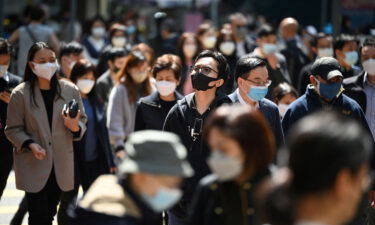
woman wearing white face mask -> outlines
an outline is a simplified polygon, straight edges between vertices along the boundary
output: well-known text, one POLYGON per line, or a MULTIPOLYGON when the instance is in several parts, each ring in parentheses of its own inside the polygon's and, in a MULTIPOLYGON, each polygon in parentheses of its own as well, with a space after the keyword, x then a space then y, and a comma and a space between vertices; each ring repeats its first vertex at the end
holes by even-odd
POLYGON ((75 151, 76 152, 79 180, 85 193, 97 177, 103 174, 113 173, 115 170, 115 166, 109 140, 108 131, 106 127, 106 118, 104 110, 104 106, 97 101, 94 87, 96 79, 95 76, 95 67, 91 64, 80 60, 72 69, 71 77, 71 81, 77 85, 80 91, 85 111, 88 119, 86 132, 81 141, 74 143, 75 151))
POLYGON ((107 43, 106 42, 106 37, 107 33, 104 19, 100 17, 95 17, 91 22, 90 29, 91 27, 90 34, 83 39, 82 44, 85 48, 84 55, 85 53, 85 58, 89 59, 95 66, 98 63, 99 57, 102 51, 105 47, 107 43))
POLYGON ((178 54, 181 59, 182 68, 182 72, 181 81, 178 87, 177 88, 178 91, 185 95, 192 93, 194 90, 191 83, 191 79, 188 75, 189 71, 189 68, 193 65, 194 59, 198 54, 200 51, 199 46, 199 42, 195 34, 186 32, 181 35, 181 36, 178 43, 178 54))
POLYGON ((197 31, 197 36, 200 43, 200 46, 202 50, 208 50, 206 49, 213 50, 214 50, 217 42, 217 38, 216 35, 215 30, 211 24, 207 23, 204 23, 200 25, 197 31))
POLYGON ((107 110, 107 125, 111 143, 115 148, 117 157, 122 158, 124 155, 124 142, 130 133, 134 132, 136 109, 137 111, 137 101, 142 97, 150 95, 153 89, 150 77, 150 68, 147 59, 143 53, 139 51, 132 51, 127 57, 125 65, 119 73, 117 80, 117 85, 112 90, 110 94, 107 110))
POLYGON ((73 140, 79 140, 86 131, 86 119, 81 98, 78 89, 70 82, 58 79, 56 72, 58 67, 55 52, 43 42, 37 42, 30 48, 23 83, 19 85, 13 90, 8 107, 8 116, 5 132, 8 138, 15 147, 14 154, 14 166, 17 188, 25 191, 28 204, 29 220, 29 225, 51 224, 55 215, 61 192, 71 191, 74 187, 74 167, 73 140), (77 114, 70 116, 73 111, 63 112, 64 105, 74 99, 78 104, 77 114))
POLYGON ((281 83, 273 90, 272 95, 272 99, 278 107, 281 120, 283 118, 289 105, 298 98, 298 96, 297 92, 292 86, 287 83, 281 83))
POLYGON ((189 219, 189 224, 193 225, 230 224, 254 224, 257 216, 256 205, 254 200, 258 185, 268 176, 270 172, 268 168, 274 158, 275 144, 274 137, 265 119, 261 113, 249 106, 232 105, 218 108, 207 121, 204 131, 204 136, 212 150, 208 162, 213 174, 206 177, 201 180, 201 184, 198 188, 191 209, 191 213, 189 219))
POLYGON ((153 76, 156 80, 156 89, 158 90, 149 96, 140 99, 136 114, 135 131, 148 129, 157 130, 162 130, 163 128, 164 121, 169 111, 177 101, 184 97, 176 91, 176 87, 180 81, 181 77, 181 60, 177 55, 167 54, 161 56, 157 59, 152 71, 153 76))

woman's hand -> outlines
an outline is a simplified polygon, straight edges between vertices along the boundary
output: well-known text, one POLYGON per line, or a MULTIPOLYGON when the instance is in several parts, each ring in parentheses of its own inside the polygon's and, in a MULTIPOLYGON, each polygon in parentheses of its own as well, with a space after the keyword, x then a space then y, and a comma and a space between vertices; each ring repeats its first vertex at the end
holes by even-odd
POLYGON ((28 145, 29 148, 32 152, 35 158, 39 160, 44 160, 46 156, 46 150, 42 148, 39 144, 33 143, 32 143, 28 145))
POLYGON ((67 113, 66 117, 64 114, 64 111, 62 111, 62 116, 64 120, 64 124, 67 128, 73 132, 78 132, 80 128, 79 125, 80 114, 80 110, 78 110, 78 112, 75 118, 70 118, 69 114, 67 113))

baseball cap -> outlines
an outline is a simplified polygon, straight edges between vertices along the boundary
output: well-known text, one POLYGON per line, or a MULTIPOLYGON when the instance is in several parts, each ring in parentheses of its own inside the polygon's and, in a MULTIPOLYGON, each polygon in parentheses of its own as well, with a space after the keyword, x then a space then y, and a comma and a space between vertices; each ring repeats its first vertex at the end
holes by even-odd
POLYGON ((341 70, 341 67, 339 63, 335 58, 331 57, 323 57, 316 60, 311 67, 311 74, 315 76, 319 75, 321 78, 325 80, 329 80, 334 77, 338 76, 343 77, 341 70))
POLYGON ((139 172, 157 175, 169 175, 183 177, 191 177, 195 173, 186 159, 187 155, 186 149, 180 140, 178 136, 172 133, 153 130, 146 130, 132 133, 125 144, 125 152, 126 156, 119 166, 119 175, 137 173, 139 172))

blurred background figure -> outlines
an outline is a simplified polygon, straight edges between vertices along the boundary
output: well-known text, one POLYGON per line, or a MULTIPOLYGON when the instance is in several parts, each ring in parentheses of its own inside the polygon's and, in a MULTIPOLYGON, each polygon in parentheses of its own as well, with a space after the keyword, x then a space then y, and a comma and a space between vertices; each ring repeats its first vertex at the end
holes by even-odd
POLYGON ((31 46, 35 43, 41 41, 49 44, 54 50, 58 55, 59 51, 59 41, 53 30, 49 27, 43 24, 46 17, 46 13, 41 6, 34 6, 30 8, 28 13, 27 18, 29 22, 25 25, 20 27, 9 37, 9 42, 14 44, 18 42, 17 67, 17 75, 22 77, 24 76, 26 61, 27 63, 27 53, 31 46))
POLYGON ((217 40, 217 36, 216 31, 211 22, 205 22, 200 25, 196 33, 197 37, 199 41, 199 45, 201 50, 215 50, 215 48, 217 40))
POLYGON ((77 61, 84 59, 84 55, 83 53, 84 49, 82 45, 77 42, 72 42, 70 43, 62 43, 60 48, 60 52, 59 61, 60 61, 59 76, 63 77, 64 78, 70 79, 71 71, 77 61))
POLYGON ((272 99, 275 104, 277 104, 281 118, 283 117, 289 105, 293 102, 298 98, 298 94, 296 90, 290 85, 287 83, 281 83, 276 87, 275 87, 272 93, 272 99))
POLYGON ((82 43, 85 49, 84 53, 86 58, 92 63, 95 65, 99 64, 98 63, 99 57, 101 53, 107 44, 107 38, 106 21, 100 16, 96 16, 89 22, 88 26, 88 30, 85 37, 83 38, 82 43))
POLYGON ((356 40, 354 36, 349 35, 345 34, 341 34, 341 35, 335 38, 333 46, 334 48, 334 55, 337 60, 338 60, 342 68, 343 68, 342 71, 344 78, 352 77, 359 74, 360 72, 360 68, 356 66, 357 62, 359 61, 358 48, 358 40, 356 40))
POLYGON ((273 89, 281 83, 285 82, 287 83, 291 83, 291 79, 289 75, 285 57, 279 53, 277 46, 277 39, 276 32, 271 26, 267 25, 262 25, 259 29, 257 33, 257 37, 256 42, 259 47, 255 48, 253 52, 249 56, 261 58, 266 62, 269 78, 272 82, 269 88, 268 95, 267 93, 266 97, 271 100, 271 96, 273 89))
POLYGON ((112 146, 114 147, 118 158, 123 158, 124 154, 124 140, 134 131, 136 110, 137 108, 137 101, 142 97, 150 95, 152 93, 153 89, 150 78, 150 67, 146 57, 141 51, 132 51, 127 57, 125 64, 118 74, 117 81, 110 94, 107 110, 107 125, 112 146))
POLYGON ((178 55, 180 56, 182 63, 182 74, 181 81, 178 87, 177 88, 178 91, 185 95, 192 93, 194 90, 192 86, 190 74, 190 68, 193 64, 196 56, 200 53, 200 46, 199 41, 197 37, 194 33, 187 33, 187 32, 182 34, 179 40, 178 45, 178 55))
POLYGON ((279 30, 281 41, 280 45, 281 53, 285 56, 288 69, 291 80, 294 87, 297 87, 298 81, 298 75, 301 70, 309 61, 306 55, 303 51, 303 44, 298 34, 299 24, 297 20, 291 17, 283 19, 280 23, 279 30))

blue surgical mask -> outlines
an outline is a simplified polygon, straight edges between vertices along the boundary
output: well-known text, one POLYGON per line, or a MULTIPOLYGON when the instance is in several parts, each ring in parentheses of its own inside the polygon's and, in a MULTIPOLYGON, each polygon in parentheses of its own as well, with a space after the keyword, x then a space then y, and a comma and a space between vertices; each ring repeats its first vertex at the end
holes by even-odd
POLYGON ((134 34, 136 31, 136 27, 132 25, 128 27, 127 30, 126 30, 129 35, 134 34))
POLYGON ((142 198, 147 204, 149 206, 156 212, 160 213, 166 210, 171 208, 179 201, 182 196, 182 191, 178 189, 161 188, 160 187, 155 196, 150 196, 146 194, 142 194, 141 196, 142 198))
POLYGON ((260 101, 262 99, 267 95, 268 91, 268 86, 251 86, 249 92, 247 94, 253 102, 254 101, 260 101))
POLYGON ((277 51, 277 45, 275 44, 266 43, 262 45, 262 50, 266 55, 274 53, 277 51))
POLYGON ((355 51, 351 51, 349 52, 345 52, 345 57, 344 61, 348 64, 352 66, 353 65, 357 63, 358 61, 358 53, 355 51))
POLYGON ((335 83, 337 82, 326 84, 319 82, 321 81, 315 80, 317 81, 318 93, 322 96, 329 100, 331 100, 335 98, 338 94, 341 88, 342 84, 340 83, 335 83))

